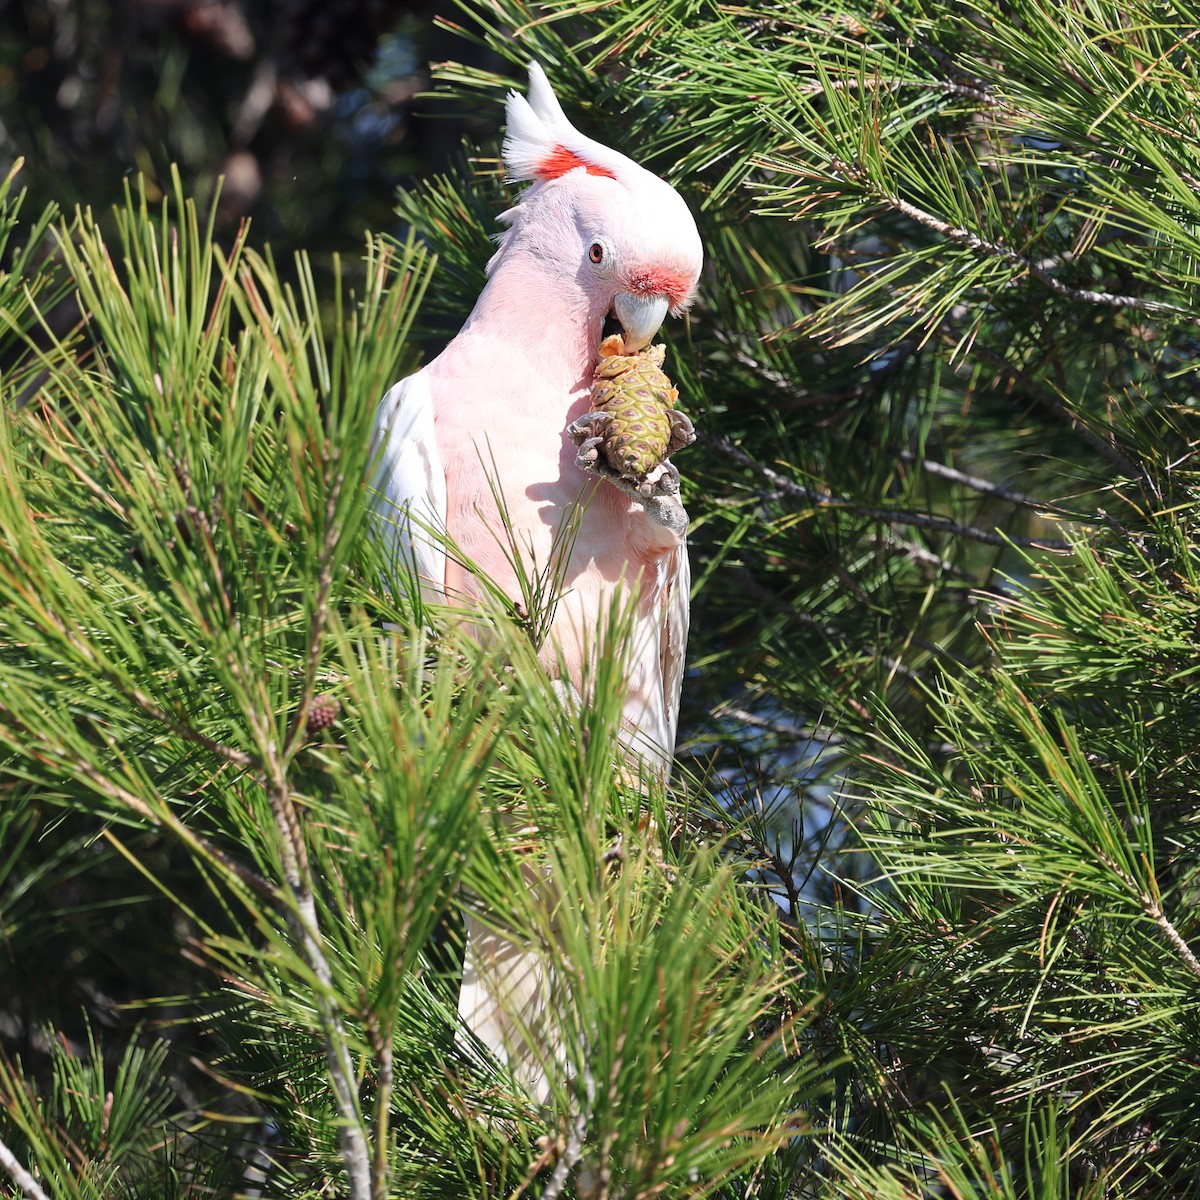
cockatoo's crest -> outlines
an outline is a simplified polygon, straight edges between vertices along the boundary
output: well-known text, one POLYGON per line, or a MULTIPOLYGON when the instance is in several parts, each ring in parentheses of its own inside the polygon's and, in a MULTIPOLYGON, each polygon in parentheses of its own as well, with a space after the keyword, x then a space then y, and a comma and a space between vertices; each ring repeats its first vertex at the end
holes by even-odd
POLYGON ((506 114, 507 129, 503 147, 503 158, 510 181, 544 181, 558 178, 574 169, 583 168, 588 174, 618 179, 625 175, 641 173, 643 169, 625 156, 579 133, 567 119, 542 68, 536 63, 530 63, 528 97, 512 92, 508 94, 506 114))

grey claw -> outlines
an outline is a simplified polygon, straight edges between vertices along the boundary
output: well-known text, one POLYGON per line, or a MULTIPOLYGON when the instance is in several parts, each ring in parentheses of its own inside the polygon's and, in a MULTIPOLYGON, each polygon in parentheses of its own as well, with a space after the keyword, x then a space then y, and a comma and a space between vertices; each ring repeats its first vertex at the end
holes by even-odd
POLYGON ((667 454, 673 454, 690 445, 697 439, 693 423, 687 415, 679 410, 671 410, 671 431, 667 454))
POLYGON ((599 449, 603 442, 603 436, 593 436, 580 443, 575 462, 578 467, 586 471, 596 471, 599 458, 599 449))
POLYGON ((678 495, 680 488, 680 477, 677 469, 669 460, 665 460, 649 471, 637 486, 642 496, 678 495))
POLYGON ((600 410, 583 414, 569 425, 566 430, 569 437, 578 444, 587 438, 594 437, 598 440, 602 440, 604 432, 612 418, 610 413, 600 410))

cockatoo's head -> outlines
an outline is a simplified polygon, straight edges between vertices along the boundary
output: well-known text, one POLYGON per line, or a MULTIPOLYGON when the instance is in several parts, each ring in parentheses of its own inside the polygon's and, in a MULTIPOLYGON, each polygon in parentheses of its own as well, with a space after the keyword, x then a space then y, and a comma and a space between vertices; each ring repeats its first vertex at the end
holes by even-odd
POLYGON ((510 92, 507 103, 507 131, 502 152, 510 180, 533 180, 516 207, 500 217, 511 225, 490 268, 502 260, 506 246, 514 239, 537 258, 540 269, 577 282, 598 330, 605 317, 618 322, 628 354, 649 344, 668 312, 679 313, 691 302, 702 264, 702 245, 693 217, 675 189, 628 158, 578 133, 567 119, 540 65, 531 65, 528 98, 510 92))

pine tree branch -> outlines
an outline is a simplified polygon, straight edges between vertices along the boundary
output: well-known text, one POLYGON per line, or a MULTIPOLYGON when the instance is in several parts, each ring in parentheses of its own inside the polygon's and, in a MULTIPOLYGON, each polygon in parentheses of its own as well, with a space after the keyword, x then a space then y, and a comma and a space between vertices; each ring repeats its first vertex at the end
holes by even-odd
POLYGON ((377 1100, 376 1104, 375 1151, 372 1182, 373 1200, 388 1200, 388 1157, 390 1109, 394 1084, 394 1056, 391 1044, 381 1044, 374 1050, 378 1064, 377 1100))
POLYGON ((804 95, 822 95, 829 91, 870 91, 882 93, 894 93, 907 90, 929 92, 972 100, 981 105, 994 108, 1002 107, 1001 101, 983 85, 973 86, 946 80, 913 78, 884 80, 879 78, 862 79, 852 78, 827 82, 818 80, 805 83, 800 90, 804 95))
MULTIPOLYGON (((181 738, 205 749, 227 762, 248 773, 261 774, 262 768, 258 760, 240 750, 215 740, 194 727, 177 715, 169 713, 137 687, 131 687, 124 676, 114 670, 103 654, 89 638, 85 630, 75 624, 68 625, 62 617, 42 607, 40 612, 56 634, 65 640, 86 665, 107 681, 121 696, 130 701, 151 718, 181 738)), ((26 595, 33 595, 29 588, 25 588, 26 595)))
POLYGON ((326 1057, 340 1121, 340 1135, 351 1200, 372 1200, 372 1175, 370 1154, 357 1101, 357 1084, 344 1025, 336 1002, 332 969, 324 952, 312 886, 311 869, 298 813, 278 754, 269 764, 268 798, 280 840, 285 880, 294 905, 287 917, 307 965, 317 980, 314 1001, 325 1044, 326 1057))
MULTIPOLYGON (((587 1114, 592 1111, 595 1101, 595 1082, 590 1070, 585 1065, 583 1075, 585 1096, 570 1125, 566 1140, 553 1172, 542 1194, 542 1200, 557 1200, 566 1184, 574 1167, 580 1162, 587 1139, 587 1114)), ((601 1161, 600 1172, 602 1176, 606 1174, 608 1164, 601 1161)), ((603 1146, 599 1148, 601 1156, 605 1155, 608 1148, 603 1146)), ((608 1194, 606 1186, 598 1194, 608 1194)))
POLYGON ((565 1146, 557 1161, 553 1172, 542 1194, 543 1200, 558 1200, 570 1176, 571 1171, 581 1158, 586 1135, 586 1122, 583 1114, 579 1113, 571 1124, 565 1146))
POLYGON ((29 1200, 50 1200, 47 1194, 4 1142, 0 1140, 0 1166, 6 1171, 13 1182, 29 1200))
POLYGON ((1144 914, 1153 921, 1167 941, 1176 952, 1186 968, 1196 979, 1200 981, 1200 960, 1165 913, 1157 895, 1141 887, 1131 874, 1103 852, 1097 852, 1098 860, 1116 875, 1136 898, 1144 914))
POLYGON ((1001 244, 982 237, 965 228, 953 225, 899 197, 873 186, 864 170, 835 160, 835 168, 868 185, 878 203, 959 245, 1019 269, 1059 296, 1079 302, 1157 314, 1165 314, 1188 318, 1191 323, 1197 322, 1187 311, 1171 304, 1135 296, 1074 287, 1064 283, 1031 259, 1001 244))
POLYGON ((334 998, 333 974, 323 948, 312 885, 311 870, 299 816, 279 760, 272 762, 272 775, 267 796, 280 838, 285 879, 295 907, 287 916, 302 953, 317 982, 314 1001, 325 1044, 326 1056, 339 1117, 342 1148, 352 1200, 372 1200, 370 1156, 357 1103, 357 1087, 344 1026, 334 998))
MULTIPOLYGON (((268 732, 269 718, 256 713, 257 740, 266 757, 267 795, 280 840, 284 878, 294 906, 287 916, 304 959, 317 980, 314 1001, 323 1036, 329 1073, 340 1121, 340 1135, 351 1200, 369 1200, 382 1193, 373 1180, 372 1158, 358 1102, 356 1077, 344 1024, 335 997, 333 973, 324 951, 306 842, 287 774, 288 766, 303 740, 318 675, 322 642, 328 620, 333 560, 339 533, 335 515, 343 479, 339 472, 326 494, 324 529, 318 563, 318 585, 306 654, 304 682, 300 701, 281 749, 268 732)), ((386 1154, 381 1161, 386 1169, 386 1154)))
POLYGON ((786 497, 817 508, 837 509, 872 520, 964 537, 984 544, 1002 547, 1008 545, 1053 551, 1064 551, 1071 548, 1065 540, 1007 536, 1000 533, 961 523, 942 516, 876 507, 799 485, 750 456, 724 437, 708 434, 700 434, 705 442, 740 464, 754 471, 774 485, 776 491, 760 493, 763 500, 774 500, 786 497))
POLYGON ((734 361, 744 367, 769 386, 792 405, 813 406, 828 402, 828 396, 815 395, 802 389, 786 374, 750 354, 735 336, 719 325, 713 324, 708 327, 708 332, 725 347, 734 361))
POLYGON ((1196 979, 1200 981, 1200 961, 1174 925, 1166 915, 1158 901, 1152 896, 1143 892, 1139 897, 1144 912, 1158 927, 1166 939, 1178 954, 1187 969, 1196 979))
POLYGON ((1085 514, 1030 495, 1012 490, 981 477, 971 475, 934 460, 920 459, 911 451, 901 450, 898 455, 901 462, 919 465, 920 469, 929 474, 966 487, 983 495, 998 499, 1014 505, 1052 513, 1070 520, 1095 523, 1097 519, 1097 514, 1085 514))

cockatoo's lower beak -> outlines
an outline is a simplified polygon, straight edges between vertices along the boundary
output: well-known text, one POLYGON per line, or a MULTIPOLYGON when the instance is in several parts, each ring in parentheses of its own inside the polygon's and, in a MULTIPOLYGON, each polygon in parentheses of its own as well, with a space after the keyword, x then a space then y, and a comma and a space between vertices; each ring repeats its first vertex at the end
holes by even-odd
POLYGON ((613 314, 621 326, 625 353, 633 354, 648 345, 663 323, 668 311, 669 301, 665 296, 620 292, 613 299, 613 314))

